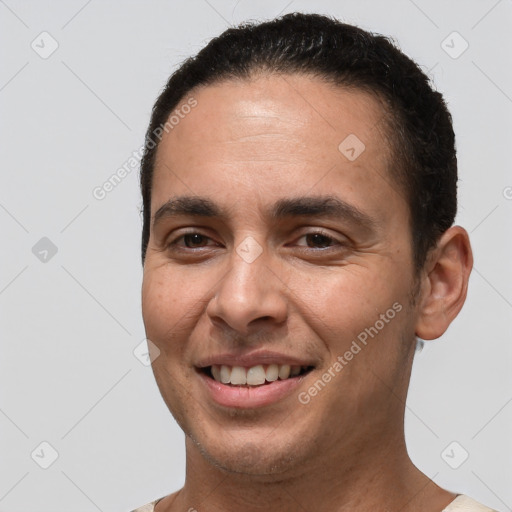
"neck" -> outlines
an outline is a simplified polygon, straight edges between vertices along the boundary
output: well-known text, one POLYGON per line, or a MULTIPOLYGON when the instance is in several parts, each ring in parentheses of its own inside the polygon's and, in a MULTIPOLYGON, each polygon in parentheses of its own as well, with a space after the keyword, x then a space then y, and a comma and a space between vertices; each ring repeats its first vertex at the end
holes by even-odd
POLYGON ((292 468, 280 474, 264 475, 251 475, 229 472, 215 466, 204 457, 194 443, 187 437, 187 468, 185 485, 168 510, 180 510, 208 512, 233 512, 241 510, 248 512, 294 512, 298 510, 333 511, 348 511, 399 510, 403 512, 439 512, 457 496, 442 489, 416 468, 408 456, 403 433, 398 435, 393 438, 379 436, 378 443, 362 439, 357 442, 351 442, 351 453, 335 456, 331 451, 300 467, 292 468))

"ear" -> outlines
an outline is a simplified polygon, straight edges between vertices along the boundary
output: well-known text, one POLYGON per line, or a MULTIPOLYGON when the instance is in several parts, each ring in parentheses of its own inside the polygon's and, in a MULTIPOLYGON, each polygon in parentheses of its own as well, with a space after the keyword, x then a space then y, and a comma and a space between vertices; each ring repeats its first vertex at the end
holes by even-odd
POLYGON ((459 226, 453 226, 444 232, 436 246, 430 253, 423 272, 420 299, 418 303, 418 313, 415 332, 418 337, 425 340, 431 340, 440 337, 460 311, 466 299, 469 277, 473 264, 473 257, 468 234, 466 230, 459 226))

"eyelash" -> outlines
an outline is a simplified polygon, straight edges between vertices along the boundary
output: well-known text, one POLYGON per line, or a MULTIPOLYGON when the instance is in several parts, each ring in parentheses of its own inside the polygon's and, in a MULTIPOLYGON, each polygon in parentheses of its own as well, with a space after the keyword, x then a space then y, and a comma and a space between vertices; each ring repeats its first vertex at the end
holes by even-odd
MULTIPOLYGON (((200 250, 204 247, 187 247, 179 246, 177 242, 188 236, 199 235, 205 239, 210 240, 212 239, 198 231, 190 231, 192 232, 184 233, 167 244, 167 248, 169 249, 182 251, 189 252, 189 251, 196 252, 196 250, 200 250)), ((318 235, 323 237, 327 239, 329 243, 333 242, 344 248, 347 244, 337 240, 333 237, 327 233, 322 231, 314 231, 312 232, 305 233, 299 237, 299 239, 303 238, 307 236, 313 236, 318 235)), ((332 244, 327 247, 323 248, 317 248, 307 247, 301 246, 303 250, 326 251, 335 248, 332 244)))

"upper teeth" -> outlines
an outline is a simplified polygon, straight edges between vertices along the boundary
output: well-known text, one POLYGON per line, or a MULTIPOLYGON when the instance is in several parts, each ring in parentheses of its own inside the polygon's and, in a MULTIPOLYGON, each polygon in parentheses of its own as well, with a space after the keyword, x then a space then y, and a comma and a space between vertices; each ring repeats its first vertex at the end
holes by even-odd
POLYGON ((299 375, 301 371, 302 366, 296 366, 271 364, 267 366, 258 365, 248 368, 239 366, 213 365, 211 371, 213 378, 217 381, 225 384, 240 385, 248 385, 255 386, 264 384, 265 381, 270 382, 276 381, 278 378, 282 380, 299 375))

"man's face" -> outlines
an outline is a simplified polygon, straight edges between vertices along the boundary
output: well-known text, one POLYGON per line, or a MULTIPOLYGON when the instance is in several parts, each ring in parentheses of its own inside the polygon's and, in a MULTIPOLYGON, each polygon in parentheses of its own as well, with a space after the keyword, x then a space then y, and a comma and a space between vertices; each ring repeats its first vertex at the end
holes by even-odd
POLYGON ((152 222, 144 269, 142 304, 147 337, 161 351, 152 366, 165 402, 197 451, 214 463, 232 471, 256 474, 277 473, 341 453, 347 454, 400 432, 414 342, 416 313, 409 302, 414 282, 408 205, 388 171, 394 165, 382 126, 383 111, 377 101, 366 93, 335 88, 316 79, 295 75, 257 77, 247 81, 218 83, 193 92, 197 105, 162 139, 157 154, 151 204, 152 222), (170 201, 182 209, 162 208, 170 201), (184 196, 194 201, 175 201, 184 196))

